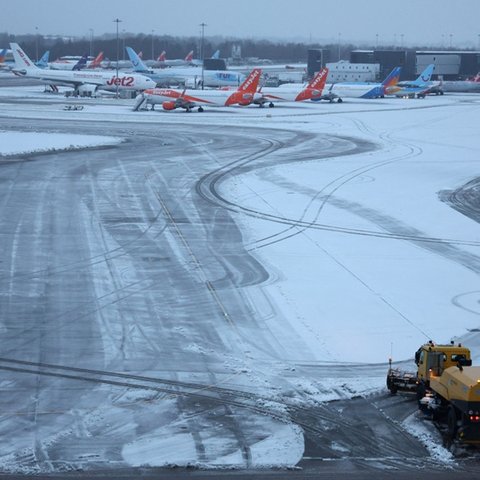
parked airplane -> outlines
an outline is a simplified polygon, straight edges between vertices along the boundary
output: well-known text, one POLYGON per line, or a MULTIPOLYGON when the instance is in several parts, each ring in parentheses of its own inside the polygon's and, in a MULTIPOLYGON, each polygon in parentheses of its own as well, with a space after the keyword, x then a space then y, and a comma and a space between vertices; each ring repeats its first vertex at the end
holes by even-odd
POLYGON ((193 58, 193 50, 188 53, 184 59, 167 59, 165 49, 154 62, 154 60, 148 60, 144 62, 148 68, 163 68, 177 66, 187 66, 192 64, 193 58))
POLYGON ((7 53, 7 49, 2 49, 0 52, 0 68, 7 68, 5 61, 7 53))
POLYGON ((14 73, 20 76, 42 80, 51 85, 64 85, 74 87, 74 94, 78 95, 93 96, 99 89, 111 91, 124 90, 144 90, 155 86, 155 82, 149 78, 142 75, 130 73, 119 75, 118 77, 108 72, 84 71, 57 71, 38 68, 30 59, 17 43, 11 43, 15 64, 14 73))
POLYGON ((51 53, 47 50, 37 62, 35 62, 35 65, 40 68, 48 68, 49 53, 51 53))
POLYGON ((269 107, 273 107, 275 102, 295 102, 314 99, 317 97, 321 96, 325 85, 328 73, 328 69, 323 67, 306 86, 298 84, 292 84, 287 86, 271 87, 273 88, 263 87, 257 92, 262 94, 261 98, 254 101, 254 103, 262 107, 268 102, 269 107))
POLYGON ((239 86, 245 79, 245 75, 238 72, 233 72, 226 70, 203 70, 199 67, 185 67, 162 69, 151 69, 149 70, 132 48, 126 47, 127 52, 135 71, 147 75, 158 84, 168 85, 169 84, 182 84, 189 87, 196 87, 203 86, 213 87, 232 86, 239 86))
POLYGON ((342 103, 342 98, 346 97, 351 98, 362 98, 366 99, 379 98, 383 98, 385 95, 385 89, 398 83, 401 71, 401 67, 395 67, 382 83, 360 82, 343 82, 326 85, 322 95, 320 97, 312 98, 313 101, 326 100, 331 102, 336 99, 338 103, 342 103))
POLYGON ((433 73, 435 66, 434 64, 429 64, 419 76, 418 78, 412 81, 405 81, 399 82, 395 85, 387 86, 384 94, 392 96, 414 98, 414 97, 423 98, 429 93, 436 93, 443 94, 443 92, 440 88, 440 82, 434 82, 430 80, 433 73))
POLYGON ((256 92, 261 74, 261 69, 254 69, 241 85, 235 91, 222 89, 218 90, 211 89, 203 90, 194 90, 164 89, 158 88, 146 90, 138 96, 134 108, 134 112, 150 104, 153 111, 155 104, 162 104, 163 109, 169 111, 179 108, 183 108, 188 112, 197 106, 199 112, 204 111, 203 106, 230 106, 236 104, 247 106, 262 96, 256 92))
POLYGON ((87 62, 87 67, 88 69, 92 69, 101 68, 103 60, 103 51, 101 51, 91 62, 87 62))
POLYGON ((454 81, 442 81, 442 89, 446 92, 480 92, 480 73, 471 79, 454 81))
POLYGON ((9 71, 13 68, 14 64, 14 63, 9 60, 7 62, 7 56, 10 51, 9 49, 2 49, 0 52, 0 70, 5 71, 9 71))

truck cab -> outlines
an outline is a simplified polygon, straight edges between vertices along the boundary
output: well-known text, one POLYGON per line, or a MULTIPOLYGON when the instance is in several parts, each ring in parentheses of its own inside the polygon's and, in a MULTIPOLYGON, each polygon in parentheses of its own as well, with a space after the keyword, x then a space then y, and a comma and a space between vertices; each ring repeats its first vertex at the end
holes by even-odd
POLYGON ((471 366, 472 362, 471 359, 470 350, 460 344, 437 345, 432 342, 428 342, 420 347, 415 354, 415 362, 418 368, 417 373, 418 380, 422 381, 428 385, 430 381, 431 376, 439 377, 445 369, 454 366, 471 366))

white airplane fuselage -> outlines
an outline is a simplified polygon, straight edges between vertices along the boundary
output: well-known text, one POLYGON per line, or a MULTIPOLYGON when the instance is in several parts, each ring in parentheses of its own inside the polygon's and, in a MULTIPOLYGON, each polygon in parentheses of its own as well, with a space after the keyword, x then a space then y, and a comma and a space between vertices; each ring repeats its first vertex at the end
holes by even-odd
POLYGON ((212 87, 237 86, 245 79, 245 75, 238 72, 234 72, 226 70, 204 70, 202 74, 202 68, 194 67, 186 67, 182 68, 153 69, 150 73, 145 73, 158 83, 180 83, 194 86, 201 85, 202 81, 204 86, 212 87))
MULTIPOLYGON (((149 104, 163 104, 164 102, 173 101, 177 98, 182 98, 195 104, 195 106, 200 105, 223 107, 228 105, 227 101, 232 95, 233 91, 229 90, 181 90, 156 88, 151 91, 145 92, 144 94, 147 98, 149 104)), ((245 101, 250 102, 261 98, 260 94, 257 93, 253 94, 245 94, 245 101)))
POLYGON ((98 71, 74 71, 62 70, 56 71, 33 68, 31 69, 16 70, 16 73, 30 78, 35 78, 46 82, 50 84, 69 86, 73 85, 90 84, 94 85, 103 90, 117 91, 117 86, 119 90, 143 90, 155 87, 155 82, 149 78, 139 74, 129 73, 119 73, 118 77, 113 73, 98 71))

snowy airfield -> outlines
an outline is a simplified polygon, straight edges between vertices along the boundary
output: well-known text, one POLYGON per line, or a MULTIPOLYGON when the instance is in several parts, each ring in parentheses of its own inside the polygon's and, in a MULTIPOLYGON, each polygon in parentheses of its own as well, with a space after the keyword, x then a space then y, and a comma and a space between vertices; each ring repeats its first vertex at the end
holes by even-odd
MULTIPOLYGON (((255 332, 250 332, 253 347, 239 358, 236 352, 222 354, 227 373, 221 377, 221 385, 272 398, 269 408, 283 419, 280 423, 257 414, 255 422, 266 435, 249 444, 249 453, 226 448, 221 426, 204 425, 203 453, 200 457, 196 438, 178 427, 185 420, 178 417, 125 443, 115 465, 144 466, 187 465, 250 468, 289 467, 297 465, 306 454, 301 424, 285 421, 285 411, 290 404, 316 407, 332 400, 343 400, 359 395, 369 399, 383 391, 388 358, 412 368, 411 358, 420 344, 430 339, 440 343, 460 340, 472 349, 474 364, 480 364, 480 290, 477 283, 480 266, 480 228, 478 222, 454 209, 444 198, 479 175, 480 142, 478 131, 480 95, 448 95, 417 100, 387 99, 367 101, 346 100, 343 104, 306 104, 260 109, 256 107, 210 109, 202 113, 131 111, 134 100, 68 100, 42 93, 42 87, 0 87, 0 119, 25 119, 25 128, 11 127, 3 120, 0 127, 0 164, 37 152, 67 151, 101 147, 121 148, 126 138, 111 133, 108 125, 134 123, 157 126, 159 138, 163 127, 184 132, 198 127, 251 129, 246 138, 271 139, 270 130, 304 135, 308 143, 321 136, 326 147, 337 151, 327 155, 319 148, 317 157, 290 162, 303 147, 271 142, 270 149, 279 162, 262 168, 244 169, 221 164, 215 172, 216 191, 210 200, 229 212, 239 229, 244 249, 269 273, 265 282, 241 287, 249 309, 261 327, 257 335, 270 337, 277 351, 267 353, 255 348, 255 332), (36 132, 35 121, 74 123, 71 134, 57 130, 36 132), (106 135, 83 134, 79 124, 90 121, 105 121, 106 135), (72 102, 84 105, 83 111, 64 110, 72 102)), ((438 447, 435 430, 406 417, 402 429, 420 438, 431 454, 429 461, 450 465, 454 461, 449 452, 438 447)), ((24 439, 0 454, 0 468, 12 472, 40 473, 45 468, 32 465, 24 469, 18 459, 19 448, 29 448, 24 439)), ((204 352, 211 348, 182 331, 192 352, 204 352)), ((108 404, 102 404, 82 425, 86 428, 99 417, 108 417, 108 404)), ((340 458, 348 458, 349 446, 332 440, 331 448, 340 458)), ((197 137, 194 146, 213 156, 207 134, 201 144, 197 137)), ((162 416, 175 409, 170 398, 161 405, 162 416)), ((239 333, 240 350, 248 347, 249 339, 239 333)), ((44 441, 51 443, 64 434, 59 430, 44 441)), ((148 401, 148 392, 138 392, 140 401, 148 401)), ((88 455, 77 461, 88 469, 88 455)), ((185 152, 183 162, 196 161, 185 152)), ((232 151, 232 158, 241 157, 242 152, 232 151)), ((95 468, 103 461, 95 457, 95 468)), ((230 332, 233 346, 236 332, 230 332)))

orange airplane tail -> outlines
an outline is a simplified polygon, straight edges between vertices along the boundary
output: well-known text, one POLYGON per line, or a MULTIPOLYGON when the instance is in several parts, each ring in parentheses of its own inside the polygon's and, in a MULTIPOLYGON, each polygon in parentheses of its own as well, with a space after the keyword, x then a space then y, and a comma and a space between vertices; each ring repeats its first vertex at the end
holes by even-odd
POLYGON ((88 67, 89 68, 96 68, 100 67, 101 63, 103 60, 103 52, 102 50, 90 64, 88 67))
POLYGON ((304 89, 299 93, 295 100, 295 101, 299 101, 308 100, 316 97, 321 96, 322 92, 325 87, 328 74, 328 68, 325 67, 320 70, 304 89))
POLYGON ((258 88, 259 81, 261 76, 262 70, 257 68, 252 70, 252 71, 234 93, 230 96, 226 102, 226 105, 231 105, 237 103, 241 105, 247 105, 251 103, 258 88))

